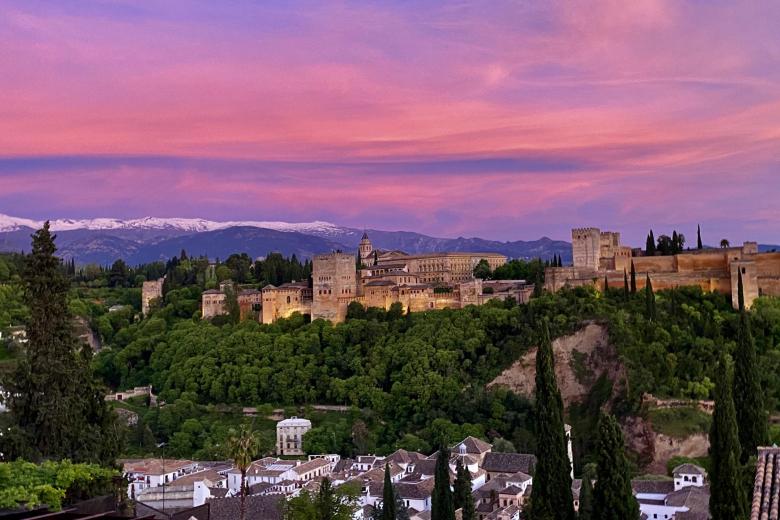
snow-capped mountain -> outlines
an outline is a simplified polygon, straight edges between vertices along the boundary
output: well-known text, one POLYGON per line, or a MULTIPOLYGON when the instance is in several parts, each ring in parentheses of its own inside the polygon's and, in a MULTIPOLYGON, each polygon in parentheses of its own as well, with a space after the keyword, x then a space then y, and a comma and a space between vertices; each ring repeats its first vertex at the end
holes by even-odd
MULTIPOLYGON (((119 258, 134 264, 166 259, 179 254, 182 248, 192 255, 205 255, 211 258, 226 258, 233 253, 247 252, 252 257, 264 256, 270 252, 309 258, 315 254, 336 250, 355 251, 365 230, 319 221, 303 223, 291 223, 276 221, 231 221, 221 222, 202 219, 147 217, 127 220, 104 218, 78 220, 66 219, 50 220, 51 228, 57 235, 58 254, 65 258, 74 258, 79 264, 94 263, 107 266, 119 258)), ((551 258, 554 254, 561 255, 566 262, 571 257, 570 243, 543 238, 538 240, 505 242, 476 238, 439 238, 408 231, 387 231, 367 229, 375 249, 401 250, 411 254, 447 251, 493 252, 504 254, 512 258, 551 258)), ((0 251, 29 251, 31 233, 42 226, 44 222, 0 214, 0 251)))
MULTIPOLYGON (((126 220, 111 218, 79 219, 58 219, 50 221, 50 227, 52 231, 94 230, 176 230, 189 233, 212 231, 234 227, 254 227, 286 232, 296 232, 312 234, 319 236, 337 236, 343 233, 343 228, 328 222, 318 221, 303 223, 291 223, 279 221, 230 221, 220 222, 203 219, 143 217, 143 218, 126 220)), ((14 217, 0 213, 0 232, 16 231, 25 228, 38 229, 43 225, 43 221, 14 217)))

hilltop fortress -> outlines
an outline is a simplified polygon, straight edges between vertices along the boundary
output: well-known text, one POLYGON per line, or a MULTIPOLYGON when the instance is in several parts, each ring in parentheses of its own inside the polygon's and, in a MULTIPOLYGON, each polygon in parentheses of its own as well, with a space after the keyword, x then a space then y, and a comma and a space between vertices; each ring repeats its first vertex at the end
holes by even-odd
POLYGON ((654 289, 667 289, 680 286, 699 286, 705 291, 717 291, 731 295, 733 306, 737 306, 737 294, 738 274, 742 274, 746 307, 750 307, 757 296, 763 295, 780 296, 780 253, 759 253, 757 243, 745 242, 742 246, 713 249, 689 250, 679 254, 662 256, 642 256, 642 250, 620 245, 620 233, 601 231, 597 228, 577 228, 572 230, 573 265, 565 267, 550 267, 545 270, 545 289, 554 292, 565 286, 595 285, 603 290, 605 282, 612 287, 622 287, 625 273, 630 273, 632 262, 636 273, 637 288, 643 288, 648 274, 654 289))
MULTIPOLYGON (((508 261, 504 255, 494 253, 448 252, 413 255, 400 251, 382 251, 374 249, 368 236, 364 233, 357 254, 335 252, 314 256, 312 263, 312 283, 294 281, 277 286, 267 285, 261 291, 251 290, 238 291, 237 297, 243 320, 252 311, 256 312, 261 323, 272 323, 295 313, 310 314, 313 320, 322 318, 335 323, 345 321, 349 304, 356 301, 364 306, 388 310, 395 303, 399 303, 405 313, 447 308, 461 308, 471 304, 480 305, 492 299, 512 299, 525 304, 533 291, 533 286, 522 280, 496 280, 484 281, 473 277, 473 270, 483 258, 492 270, 508 261)), ((205 291, 202 297, 202 315, 204 319, 226 313, 227 289, 223 286, 218 290, 205 291)))

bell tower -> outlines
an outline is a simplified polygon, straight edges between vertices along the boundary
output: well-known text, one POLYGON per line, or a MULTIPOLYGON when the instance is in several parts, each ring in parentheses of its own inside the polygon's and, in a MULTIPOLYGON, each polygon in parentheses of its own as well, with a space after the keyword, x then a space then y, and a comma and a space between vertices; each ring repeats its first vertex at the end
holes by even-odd
POLYGON ((361 262, 364 266, 368 266, 373 265, 373 247, 371 242, 366 232, 365 231, 359 245, 359 251, 361 262))

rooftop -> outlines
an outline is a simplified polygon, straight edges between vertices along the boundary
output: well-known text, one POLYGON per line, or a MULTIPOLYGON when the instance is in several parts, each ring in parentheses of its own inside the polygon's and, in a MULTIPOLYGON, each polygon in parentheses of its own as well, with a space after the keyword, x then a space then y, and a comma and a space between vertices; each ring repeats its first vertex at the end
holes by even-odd
POLYGON ((775 447, 763 447, 758 449, 758 455, 756 463, 756 471, 754 483, 754 489, 750 520, 763 520, 767 518, 778 518, 778 511, 780 507, 780 448, 775 447))

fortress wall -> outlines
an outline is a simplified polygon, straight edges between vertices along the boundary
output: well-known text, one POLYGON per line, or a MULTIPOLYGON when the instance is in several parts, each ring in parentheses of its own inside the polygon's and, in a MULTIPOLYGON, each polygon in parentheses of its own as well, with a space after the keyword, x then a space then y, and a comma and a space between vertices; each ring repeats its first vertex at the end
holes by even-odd
POLYGON ((780 277, 774 277, 770 278, 758 278, 758 284, 760 295, 765 296, 771 296, 780 297, 780 277))
POLYGON ((676 260, 675 256, 650 256, 646 257, 636 257, 632 259, 638 278, 640 273, 644 274, 648 272, 652 273, 675 272, 677 271, 676 260))
POLYGON ((728 272, 728 258, 726 253, 722 251, 717 251, 709 252, 704 253, 686 254, 685 253, 677 255, 677 265, 680 272, 721 270, 724 272, 728 272))
POLYGON ((780 277, 780 252, 775 253, 763 253, 755 255, 752 259, 755 261, 758 277, 780 277))

